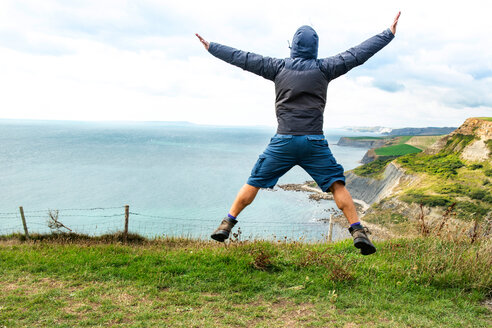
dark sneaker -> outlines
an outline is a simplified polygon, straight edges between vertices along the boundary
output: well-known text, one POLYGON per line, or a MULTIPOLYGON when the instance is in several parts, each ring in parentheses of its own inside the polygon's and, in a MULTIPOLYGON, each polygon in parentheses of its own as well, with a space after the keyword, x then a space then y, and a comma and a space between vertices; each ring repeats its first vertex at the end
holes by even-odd
POLYGON ((362 255, 368 255, 372 254, 376 252, 376 248, 375 247, 369 239, 366 233, 370 234, 369 230, 361 225, 358 226, 349 228, 349 231, 354 239, 354 245, 355 247, 360 249, 362 255))
POLYGON ((234 225, 238 222, 229 218, 225 218, 221 223, 217 229, 215 230, 211 236, 211 238, 217 241, 222 242, 223 242, 228 238, 231 231, 234 226, 234 225))

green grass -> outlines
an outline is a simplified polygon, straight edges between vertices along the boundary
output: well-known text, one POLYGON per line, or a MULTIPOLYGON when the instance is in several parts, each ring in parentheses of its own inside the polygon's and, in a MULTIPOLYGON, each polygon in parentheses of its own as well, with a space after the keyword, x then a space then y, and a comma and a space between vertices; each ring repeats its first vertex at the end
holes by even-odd
POLYGON ((415 136, 408 140, 406 143, 410 145, 414 146, 423 150, 427 148, 433 144, 438 140, 444 137, 443 135, 439 135, 435 136, 415 136))
POLYGON ((394 145, 385 147, 377 148, 375 149, 375 153, 379 156, 401 156, 414 153, 418 153, 422 151, 422 150, 413 146, 406 144, 396 144, 398 145, 394 145))
POLYGON ((485 142, 489 150, 489 157, 492 157, 492 139, 490 139, 485 142))
POLYGON ((474 140, 475 140, 477 136, 471 135, 456 134, 447 140, 446 144, 442 150, 439 152, 449 154, 461 152, 464 148, 474 140))
POLYGON ((457 176, 457 170, 465 165, 460 159, 458 154, 450 154, 440 153, 435 155, 419 154, 411 154, 397 158, 397 162, 411 171, 416 172, 421 172, 435 175, 439 175, 447 178, 453 176, 457 176))
POLYGON ((414 137, 412 136, 399 136, 398 138, 398 142, 399 144, 403 144, 410 140, 410 139, 414 137))
POLYGON ((382 174, 390 161, 395 158, 391 158, 389 159, 378 159, 369 163, 360 166, 354 169, 353 172, 357 175, 365 177, 373 178, 378 179, 382 178, 382 174))
POLYGON ((432 195, 426 194, 417 190, 414 190, 407 193, 400 197, 400 199, 408 203, 414 203, 421 204, 425 206, 431 206, 429 207, 440 206, 449 206, 453 203, 453 199, 448 196, 436 195, 432 195))
POLYGON ((492 117, 476 117, 479 119, 487 121, 492 121, 492 117))
POLYGON ((15 240, 0 242, 0 327, 92 327, 96 326, 141 327, 491 327, 490 311, 481 304, 492 289, 490 243, 449 242, 429 237, 422 239, 402 239, 376 243, 379 252, 368 257, 360 256, 350 240, 331 244, 314 244, 271 242, 256 242, 224 245, 183 239, 157 240, 136 245, 93 243, 86 241, 21 243, 15 240))

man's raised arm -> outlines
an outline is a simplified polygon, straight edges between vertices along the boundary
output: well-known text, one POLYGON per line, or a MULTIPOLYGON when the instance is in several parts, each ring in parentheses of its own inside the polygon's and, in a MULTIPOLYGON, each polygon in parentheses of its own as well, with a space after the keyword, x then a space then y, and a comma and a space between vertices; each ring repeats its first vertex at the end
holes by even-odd
POLYGON ((396 28, 401 12, 399 12, 395 18, 393 24, 387 29, 363 42, 357 46, 351 48, 346 51, 331 57, 326 58, 321 60, 324 69, 329 80, 332 80, 346 73, 353 68, 362 64, 384 47, 393 39, 396 32, 396 28))
POLYGON ((283 64, 283 60, 263 56, 253 53, 240 50, 213 42, 210 43, 203 39, 200 35, 196 34, 200 41, 204 46, 206 50, 216 57, 226 62, 239 67, 243 69, 256 74, 273 81, 283 64))

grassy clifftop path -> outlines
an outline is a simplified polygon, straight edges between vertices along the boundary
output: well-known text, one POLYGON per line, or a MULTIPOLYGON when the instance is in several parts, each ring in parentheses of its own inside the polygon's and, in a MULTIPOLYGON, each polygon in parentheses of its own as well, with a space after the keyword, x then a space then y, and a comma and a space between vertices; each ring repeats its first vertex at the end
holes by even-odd
POLYGON ((477 240, 444 241, 433 237, 376 242, 378 253, 367 257, 360 256, 349 240, 332 244, 315 244, 272 242, 237 242, 227 245, 182 239, 166 239, 143 241, 130 245, 76 239, 51 241, 23 242, 13 238, 0 241, 0 327, 282 327, 489 327, 492 323, 489 301, 492 285, 490 270, 492 249, 490 242, 477 240))

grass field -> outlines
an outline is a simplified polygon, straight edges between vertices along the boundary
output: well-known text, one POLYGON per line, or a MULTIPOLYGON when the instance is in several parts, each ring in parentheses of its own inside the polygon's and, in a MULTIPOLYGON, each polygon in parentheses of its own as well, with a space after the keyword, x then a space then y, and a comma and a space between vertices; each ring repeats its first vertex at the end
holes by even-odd
POLYGON ((407 144, 396 144, 398 145, 394 145, 385 147, 377 148, 375 149, 375 153, 379 156, 400 156, 408 154, 421 152, 421 149, 415 147, 407 144))
POLYGON ((403 144, 405 143, 413 137, 414 136, 402 136, 398 137, 398 142, 399 144, 403 144))
POLYGON ((443 135, 439 136, 414 136, 405 143, 423 150, 427 148, 438 140, 444 137, 443 135))
POLYGON ((316 244, 269 242, 233 243, 228 246, 184 239, 164 239, 132 245, 95 243, 88 241, 60 243, 46 241, 26 243, 8 239, 0 242, 0 327, 281 327, 491 327, 491 311, 481 303, 490 295, 492 284, 490 272, 491 243, 449 242, 429 237, 420 239, 402 239, 375 243, 379 252, 367 257, 360 256, 349 240, 332 244, 316 244))
POLYGON ((479 119, 488 121, 492 121, 492 117, 476 117, 479 119))

